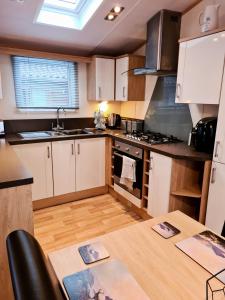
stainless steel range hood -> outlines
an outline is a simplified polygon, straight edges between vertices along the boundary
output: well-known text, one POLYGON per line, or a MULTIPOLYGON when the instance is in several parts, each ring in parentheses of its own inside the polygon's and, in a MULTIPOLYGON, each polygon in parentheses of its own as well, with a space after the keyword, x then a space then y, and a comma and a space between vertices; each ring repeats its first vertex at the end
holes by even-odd
POLYGON ((180 35, 181 13, 167 10, 161 10, 147 22, 147 36, 146 53, 146 57, 145 68, 139 68, 133 69, 134 75, 152 75, 163 76, 176 75, 177 70, 178 56, 179 47, 178 40, 180 35))

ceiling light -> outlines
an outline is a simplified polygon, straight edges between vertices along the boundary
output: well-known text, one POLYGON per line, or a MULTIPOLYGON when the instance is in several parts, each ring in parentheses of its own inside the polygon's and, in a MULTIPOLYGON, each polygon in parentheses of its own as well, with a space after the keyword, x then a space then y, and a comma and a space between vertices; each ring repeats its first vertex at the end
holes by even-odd
POLYGON ((116 6, 113 8, 112 8, 110 12, 106 15, 105 20, 112 21, 114 21, 118 16, 124 9, 124 7, 116 6))
POLYGON ((108 20, 112 20, 116 17, 112 14, 109 14, 107 17, 108 20))
POLYGON ((118 13, 116 14, 120 13, 122 8, 119 6, 115 6, 113 9, 115 13, 118 13))

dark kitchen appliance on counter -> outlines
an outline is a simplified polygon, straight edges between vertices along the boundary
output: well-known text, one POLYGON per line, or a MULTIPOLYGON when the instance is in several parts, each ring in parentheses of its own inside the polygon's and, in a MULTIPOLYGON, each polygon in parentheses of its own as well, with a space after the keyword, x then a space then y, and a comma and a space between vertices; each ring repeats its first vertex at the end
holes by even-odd
POLYGON ((217 123, 217 118, 215 117, 208 117, 200 120, 197 124, 193 129, 192 132, 191 143, 197 151, 209 153, 213 153, 215 139, 217 123))
POLYGON ((145 68, 138 68, 134 69, 134 75, 156 75, 158 76, 175 75, 177 71, 178 58, 179 46, 178 42, 180 35, 181 14, 180 12, 165 10, 161 10, 148 21, 147 26, 147 36, 146 53, 146 57, 145 68))
POLYGON ((119 128, 121 124, 121 118, 119 114, 112 113, 110 114, 109 115, 107 119, 107 124, 109 128, 114 129, 119 128))
POLYGON ((115 146, 113 154, 114 158, 114 183, 118 185, 139 199, 141 199, 142 193, 142 187, 143 165, 143 149, 140 148, 126 143, 115 140, 115 146), (124 185, 120 183, 121 173, 122 173, 123 159, 123 155, 124 155, 133 159, 136 161, 136 181, 133 185, 133 190, 128 190, 127 186, 124 185))

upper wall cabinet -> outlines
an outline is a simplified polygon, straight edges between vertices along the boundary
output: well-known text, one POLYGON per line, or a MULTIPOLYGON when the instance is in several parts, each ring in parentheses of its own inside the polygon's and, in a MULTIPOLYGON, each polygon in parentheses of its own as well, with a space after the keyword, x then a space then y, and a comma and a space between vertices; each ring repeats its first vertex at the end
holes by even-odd
POLYGON ((88 66, 88 100, 101 101, 107 101, 114 100, 114 92, 115 88, 114 84, 115 72, 115 62, 114 58, 94 57, 93 57, 92 61, 88 66))
POLYGON ((137 68, 143 67, 145 62, 145 57, 141 56, 131 55, 127 55, 122 57, 116 58, 116 84, 115 101, 145 101, 145 76, 143 75, 137 76, 133 75, 132 69, 137 68))
POLYGON ((176 102, 179 103, 213 104, 219 104, 224 64, 225 48, 225 32, 218 33, 180 43, 180 47, 178 67, 177 81, 176 102))

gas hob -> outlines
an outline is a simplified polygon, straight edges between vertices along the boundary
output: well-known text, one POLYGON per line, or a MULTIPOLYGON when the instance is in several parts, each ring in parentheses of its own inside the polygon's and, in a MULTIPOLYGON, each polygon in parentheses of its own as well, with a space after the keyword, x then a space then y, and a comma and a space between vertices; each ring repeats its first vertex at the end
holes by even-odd
POLYGON ((182 142, 182 141, 175 137, 171 135, 169 136, 159 133, 147 131, 145 132, 132 131, 134 132, 125 134, 126 137, 132 140, 135 140, 145 142, 151 145, 162 144, 166 144, 173 143, 182 142))

